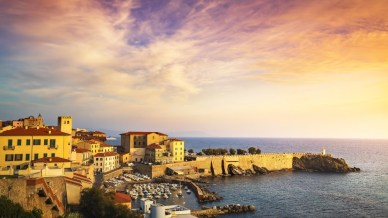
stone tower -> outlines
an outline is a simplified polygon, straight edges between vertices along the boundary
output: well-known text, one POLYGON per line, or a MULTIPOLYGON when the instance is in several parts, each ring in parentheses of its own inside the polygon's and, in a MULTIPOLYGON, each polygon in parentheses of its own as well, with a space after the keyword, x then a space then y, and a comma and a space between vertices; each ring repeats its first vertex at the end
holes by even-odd
POLYGON ((71 135, 72 133, 72 117, 70 116, 59 116, 58 119, 58 128, 60 131, 71 135))
POLYGON ((41 114, 39 112, 39 114, 37 118, 37 126, 42 127, 43 125, 43 119, 41 114))

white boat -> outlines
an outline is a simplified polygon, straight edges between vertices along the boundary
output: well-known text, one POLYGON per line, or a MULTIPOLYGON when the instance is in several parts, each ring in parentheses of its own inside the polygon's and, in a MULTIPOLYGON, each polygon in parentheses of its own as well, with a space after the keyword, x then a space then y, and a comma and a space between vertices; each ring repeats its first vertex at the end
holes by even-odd
POLYGON ((111 136, 109 136, 105 138, 107 139, 105 140, 115 140, 117 139, 111 136))
POLYGON ((166 194, 165 193, 162 197, 165 199, 168 199, 168 195, 166 194))
POLYGON ((155 197, 154 195, 155 199, 160 199, 162 197, 159 195, 155 195, 155 197))
POLYGON ((182 190, 179 190, 177 194, 179 196, 177 197, 182 197, 183 195, 182 190))
POLYGON ((186 191, 187 194, 191 194, 191 192, 188 188, 186 191))
POLYGON ((138 194, 135 194, 131 195, 131 198, 135 200, 138 198, 138 194))

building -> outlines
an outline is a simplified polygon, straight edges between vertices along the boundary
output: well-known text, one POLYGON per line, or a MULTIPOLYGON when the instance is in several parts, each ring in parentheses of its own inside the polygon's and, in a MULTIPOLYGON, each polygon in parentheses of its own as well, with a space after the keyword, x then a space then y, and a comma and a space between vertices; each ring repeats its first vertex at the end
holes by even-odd
POLYGON ((115 204, 120 204, 125 206, 129 209, 133 208, 132 207, 131 199, 130 195, 124 194, 125 193, 115 192, 115 195, 114 200, 115 204))
POLYGON ((163 133, 157 132, 128 132, 121 134, 121 145, 124 149, 124 152, 129 152, 131 156, 131 161, 136 162, 156 162, 167 163, 172 161, 177 162, 184 161, 184 141, 177 139, 169 139, 167 135, 163 133), (159 146, 162 148, 155 148, 159 146), (156 146, 150 146, 152 145, 158 145, 156 146))
POLYGON ((64 131, 69 124, 71 129, 71 123, 60 125, 59 130, 54 128, 47 128, 43 127, 29 128, 28 126, 21 128, 16 128, 4 131, 0 133, 0 154, 0 169, 5 168, 14 168, 17 170, 27 168, 32 160, 36 160, 45 157, 58 157, 66 159, 69 159, 71 152, 71 135, 64 131))
POLYGON ((31 161, 31 165, 24 169, 22 169, 18 170, 18 175, 22 175, 32 177, 48 177, 65 176, 66 172, 70 172, 71 170, 71 162, 70 160, 58 157, 44 157, 36 160, 31 161))
POLYGON ((23 123, 23 126, 26 127, 26 126, 31 127, 43 127, 44 123, 43 125, 43 119, 40 113, 37 118, 36 118, 32 116, 30 116, 27 118, 22 119, 23 123))
POLYGON ((166 150, 165 146, 161 146, 158 144, 152 144, 146 147, 144 160, 145 162, 156 163, 161 163, 166 164, 164 163, 169 163, 173 162, 173 158, 171 155, 171 153, 166 150))
POLYGON ((145 156, 145 150, 148 145, 155 144, 153 143, 159 144, 168 138, 168 135, 162 133, 156 132, 129 132, 121 134, 121 144, 124 148, 124 151, 130 153, 132 160, 132 161, 139 162, 143 161, 145 156))
POLYGON ((89 165, 90 161, 91 161, 92 157, 90 150, 81 148, 77 148, 73 150, 73 153, 75 153, 75 158, 74 162, 78 163, 82 165, 89 165))
POLYGON ((184 161, 184 141, 179 139, 169 139, 168 141, 167 139, 166 146, 167 148, 171 153, 173 157, 173 161, 175 162, 179 162, 184 161))
POLYGON ((106 134, 104 132, 98 131, 88 131, 84 129, 76 129, 79 131, 76 131, 73 135, 77 138, 79 138, 84 141, 91 140, 96 140, 104 142, 106 141, 106 134))
POLYGON ((119 161, 119 154, 114 152, 107 152, 105 153, 99 153, 95 155, 94 156, 94 168, 96 172, 107 172, 115 169, 119 167, 120 166, 119 161))
POLYGON ((98 153, 113 152, 114 152, 114 147, 111 145, 104 143, 100 143, 100 145, 98 153))
POLYGON ((79 148, 86 149, 91 151, 91 155, 97 155, 95 154, 99 153, 100 146, 100 142, 98 141, 93 140, 89 140, 87 141, 82 141, 76 144, 76 147, 79 148))

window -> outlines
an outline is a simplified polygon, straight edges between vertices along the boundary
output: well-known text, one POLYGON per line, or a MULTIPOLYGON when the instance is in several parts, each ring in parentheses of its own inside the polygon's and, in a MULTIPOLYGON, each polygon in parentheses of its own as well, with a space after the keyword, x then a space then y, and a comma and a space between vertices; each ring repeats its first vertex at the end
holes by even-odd
POLYGON ((30 159, 30 154, 26 154, 26 159, 24 160, 29 161, 30 159))
POLYGON ((17 145, 20 146, 21 146, 22 142, 22 140, 20 139, 17 140, 17 145))
POLYGON ((39 139, 34 139, 33 141, 33 145, 40 145, 41 144, 41 140, 39 139))
POLYGON ((43 157, 47 157, 47 153, 45 153, 44 152, 43 157))
POLYGON ((184 150, 183 149, 181 146, 180 150, 184 150))
POLYGON ((67 121, 67 125, 68 124, 71 122, 67 121))
POLYGON ((175 155, 177 155, 177 152, 175 152, 175 155))
POLYGON ((31 144, 31 140, 29 139, 26 140, 26 145, 30 145, 31 144))
POLYGON ((34 155, 34 160, 37 160, 39 156, 36 152, 34 155))
POLYGON ((8 147, 12 147, 12 139, 8 139, 8 147))
POLYGON ((54 147, 56 144, 56 140, 54 139, 50 139, 50 147, 54 147))
POLYGON ((15 154, 15 161, 21 161, 23 158, 23 154, 15 154))
POLYGON ((48 139, 44 139, 44 145, 48 145, 48 139))
POLYGON ((5 161, 13 161, 13 154, 6 154, 5 157, 5 161))
POLYGON ((182 152, 179 153, 182 155, 182 152))
POLYGON ((51 153, 51 157, 55 157, 55 153, 51 153))

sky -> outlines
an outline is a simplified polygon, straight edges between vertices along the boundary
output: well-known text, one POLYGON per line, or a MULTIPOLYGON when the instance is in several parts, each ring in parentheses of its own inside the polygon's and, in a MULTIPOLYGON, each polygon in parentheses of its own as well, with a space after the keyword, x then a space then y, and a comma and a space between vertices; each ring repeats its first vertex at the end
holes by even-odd
POLYGON ((13 1, 0 0, 0 120, 11 120, 41 113, 46 124, 55 124, 58 115, 69 115, 73 117, 74 127, 125 131, 160 131, 179 136, 342 138, 388 138, 388 15, 388 1, 330 0, 244 0, 240 1, 228 0, 217 1, 205 0, 143 0, 135 1, 60 0, 13 1))

